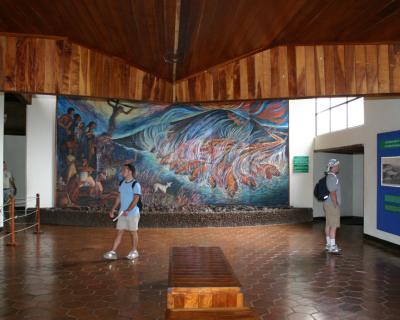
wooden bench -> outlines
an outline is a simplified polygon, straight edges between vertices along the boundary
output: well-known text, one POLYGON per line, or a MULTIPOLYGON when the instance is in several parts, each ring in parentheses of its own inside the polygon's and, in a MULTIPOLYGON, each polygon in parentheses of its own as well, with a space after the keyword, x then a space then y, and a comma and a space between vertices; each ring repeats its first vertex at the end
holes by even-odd
POLYGON ((169 280, 167 302, 167 309, 199 309, 222 308, 244 308, 243 295, 240 285, 222 251, 219 247, 175 247, 171 249, 169 271, 169 280))
POLYGON ((167 310, 166 315, 166 320, 218 320, 222 319, 227 320, 255 320, 259 319, 258 315, 252 310, 248 308, 236 308, 226 309, 222 308, 220 309, 173 309, 167 310))

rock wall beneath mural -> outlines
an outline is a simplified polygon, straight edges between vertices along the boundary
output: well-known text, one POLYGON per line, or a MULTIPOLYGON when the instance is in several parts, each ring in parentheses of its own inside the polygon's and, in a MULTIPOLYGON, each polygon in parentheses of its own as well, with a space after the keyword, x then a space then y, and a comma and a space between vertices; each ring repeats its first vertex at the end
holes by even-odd
POLYGON ((114 100, 92 100, 58 97, 57 110, 57 207, 110 207, 118 193, 121 167, 126 163, 133 163, 136 168, 136 179, 141 183, 145 208, 177 208, 192 206, 217 206, 238 205, 275 207, 288 205, 289 186, 288 181, 288 100, 270 100, 223 104, 153 104, 114 100))

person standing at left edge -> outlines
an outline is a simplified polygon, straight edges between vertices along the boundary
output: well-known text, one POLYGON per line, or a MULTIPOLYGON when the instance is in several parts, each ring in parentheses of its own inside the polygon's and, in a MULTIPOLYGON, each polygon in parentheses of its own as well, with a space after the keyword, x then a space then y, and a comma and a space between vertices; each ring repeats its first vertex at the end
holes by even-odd
POLYGON ((111 218, 114 218, 115 211, 120 205, 120 212, 123 211, 122 215, 118 219, 116 228, 118 232, 113 244, 112 250, 105 253, 103 258, 110 260, 114 260, 118 258, 116 251, 121 242, 125 230, 130 232, 132 241, 132 249, 126 257, 128 259, 132 260, 140 256, 137 250, 138 242, 138 225, 140 217, 140 211, 137 204, 141 195, 141 186, 135 179, 135 167, 131 164, 125 164, 121 170, 121 174, 124 179, 119 186, 119 195, 116 199, 114 204, 109 214, 111 218))

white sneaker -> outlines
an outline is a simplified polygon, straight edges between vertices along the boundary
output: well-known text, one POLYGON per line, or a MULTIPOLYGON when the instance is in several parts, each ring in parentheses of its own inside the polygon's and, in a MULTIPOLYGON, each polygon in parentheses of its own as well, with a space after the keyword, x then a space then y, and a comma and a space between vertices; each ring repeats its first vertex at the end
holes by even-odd
POLYGON ((126 257, 127 259, 132 260, 140 256, 139 255, 139 254, 137 250, 134 250, 130 251, 128 255, 126 257))
POLYGON ((325 245, 325 250, 328 251, 329 251, 330 247, 330 245, 328 244, 325 245))
POLYGON ((328 252, 333 253, 339 253, 341 250, 336 244, 331 246, 330 247, 328 250, 328 252))
POLYGON ((112 251, 106 252, 103 256, 104 258, 108 260, 114 260, 118 259, 118 257, 116 253, 117 252, 110 250, 112 251))

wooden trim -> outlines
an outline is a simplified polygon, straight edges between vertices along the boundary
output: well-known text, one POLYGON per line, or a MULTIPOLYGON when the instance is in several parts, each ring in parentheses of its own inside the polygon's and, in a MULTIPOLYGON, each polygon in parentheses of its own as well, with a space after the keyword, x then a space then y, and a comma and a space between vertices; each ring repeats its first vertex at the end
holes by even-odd
POLYGON ((107 55, 72 42, 65 38, 52 38, 54 39, 22 36, 0 36, 0 90, 11 92, 82 96, 83 97, 114 98, 145 101, 172 102, 172 83, 125 63, 122 59, 107 55))
POLYGON ((295 46, 283 46, 275 47, 229 63, 212 68, 200 74, 175 82, 177 101, 183 102, 226 101, 264 99, 277 99, 327 97, 355 95, 361 96, 396 94, 400 94, 400 44, 369 44, 342 44, 295 46))

